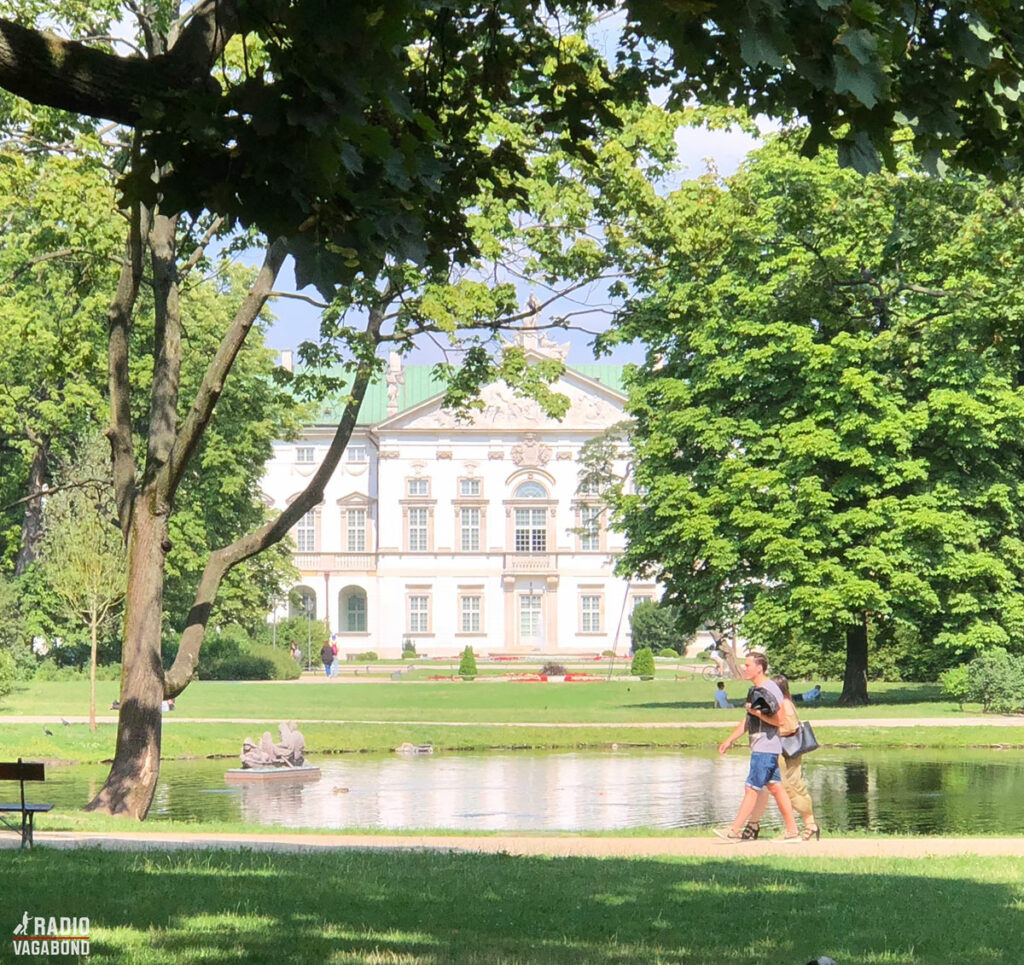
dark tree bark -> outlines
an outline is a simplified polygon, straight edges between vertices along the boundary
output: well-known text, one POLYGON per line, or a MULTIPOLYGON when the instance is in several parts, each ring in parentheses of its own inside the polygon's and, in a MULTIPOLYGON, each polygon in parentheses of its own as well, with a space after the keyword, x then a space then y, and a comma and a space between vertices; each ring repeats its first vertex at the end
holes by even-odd
POLYGON ((128 549, 128 572, 125 623, 122 645, 122 672, 117 740, 114 761, 104 786, 86 809, 144 820, 153 798, 159 773, 161 738, 161 703, 163 699, 164 677, 161 656, 161 629, 168 509, 158 505, 154 492, 141 494, 135 503, 128 549))
POLYGON ((859 623, 848 627, 846 631, 847 651, 843 690, 838 702, 840 706, 863 706, 869 703, 867 683, 868 657, 868 628, 867 615, 863 614, 859 623))

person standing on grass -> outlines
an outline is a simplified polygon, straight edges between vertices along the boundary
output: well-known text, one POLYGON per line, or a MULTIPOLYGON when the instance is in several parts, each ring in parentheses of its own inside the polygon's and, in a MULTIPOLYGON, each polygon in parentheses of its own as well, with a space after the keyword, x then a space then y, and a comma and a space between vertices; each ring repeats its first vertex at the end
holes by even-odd
POLYGON ((775 800, 785 823, 784 841, 800 842, 801 838, 796 824, 792 805, 782 786, 778 761, 782 750, 778 727, 765 722, 760 716, 750 713, 752 709, 764 711, 771 715, 777 712, 783 701, 782 690, 767 676, 768 662, 762 653, 748 653, 745 659, 743 677, 751 683, 746 704, 747 713, 728 738, 719 745, 718 751, 723 756, 744 733, 749 734, 751 754, 750 766, 741 805, 732 825, 726 829, 714 829, 715 834, 728 840, 738 841, 751 839, 742 833, 756 804, 759 792, 765 787, 775 800))
POLYGON ((330 678, 332 674, 332 665, 334 661, 334 655, 331 644, 328 640, 321 648, 321 659, 324 665, 326 678, 330 678))
MULTIPOLYGON (((820 839, 820 830, 813 812, 813 803, 802 775, 802 754, 790 758, 784 754, 778 758, 783 787, 794 808, 801 816, 804 825, 801 840, 820 839)), ((780 674, 772 678, 783 694, 783 702, 775 715, 766 715, 758 709, 751 709, 750 713, 759 717, 764 722, 779 728, 780 736, 785 737, 796 733, 799 722, 797 711, 791 698, 788 678, 780 674)), ((741 835, 746 839, 756 839, 759 833, 760 819, 767 805, 768 792, 763 789, 741 835)))
POLYGON ((716 709, 733 709, 733 704, 728 699, 724 682, 719 681, 714 696, 714 701, 716 709))

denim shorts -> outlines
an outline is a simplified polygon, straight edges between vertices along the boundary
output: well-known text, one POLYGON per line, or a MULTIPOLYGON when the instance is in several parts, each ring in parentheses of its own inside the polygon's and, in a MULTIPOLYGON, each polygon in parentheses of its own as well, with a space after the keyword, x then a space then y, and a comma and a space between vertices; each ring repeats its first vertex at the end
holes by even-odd
POLYGON ((773 753, 751 752, 750 765, 746 785, 755 790, 759 791, 768 784, 781 782, 781 777, 778 765, 778 755, 773 753))

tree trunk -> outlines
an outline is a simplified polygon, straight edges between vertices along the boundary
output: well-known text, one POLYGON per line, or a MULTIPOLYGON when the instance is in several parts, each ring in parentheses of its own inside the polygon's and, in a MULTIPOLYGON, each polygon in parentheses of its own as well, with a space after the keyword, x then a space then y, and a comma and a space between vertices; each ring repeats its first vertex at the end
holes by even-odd
POLYGON ((98 643, 98 631, 99 619, 94 611, 90 618, 91 641, 90 672, 90 692, 89 721, 90 731, 95 732, 96 728, 96 695, 95 691, 98 643))
MULTIPOLYGON (((40 495, 26 501, 23 517, 21 543, 15 564, 15 575, 20 576, 37 557, 39 546, 43 533, 43 523, 42 519, 43 501, 40 495)), ((46 446, 40 443, 36 445, 32 458, 28 483, 29 494, 41 494, 47 478, 48 455, 46 446)))
POLYGON ((843 690, 838 702, 840 706, 863 706, 869 703, 867 684, 868 654, 868 629, 867 614, 862 614, 860 623, 846 628, 847 651, 843 690))
POLYGON ((157 506, 152 487, 136 500, 128 548, 128 590, 125 604, 119 717, 115 758, 105 784, 86 810, 145 819, 152 801, 159 770, 161 738, 161 704, 164 697, 164 675, 161 658, 161 624, 167 521, 167 508, 157 506))

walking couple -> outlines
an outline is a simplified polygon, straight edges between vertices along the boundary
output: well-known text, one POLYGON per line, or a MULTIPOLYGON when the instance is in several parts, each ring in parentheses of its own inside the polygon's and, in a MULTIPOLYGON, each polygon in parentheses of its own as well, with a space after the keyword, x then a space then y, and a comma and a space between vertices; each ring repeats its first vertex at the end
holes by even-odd
POLYGON ((781 736, 795 733, 798 723, 796 709, 790 697, 788 681, 784 676, 767 677, 768 662, 762 653, 748 653, 745 660, 743 677, 752 683, 747 699, 745 717, 718 749, 723 756, 744 733, 750 734, 751 761, 742 803, 735 819, 728 829, 715 829, 715 834, 728 840, 754 840, 759 836, 761 816, 766 808, 769 793, 775 800, 785 824, 784 841, 797 842, 820 838, 820 831, 814 817, 812 802, 801 774, 801 758, 782 756, 781 736), (803 833, 798 829, 793 808, 800 812, 804 827, 803 833))

